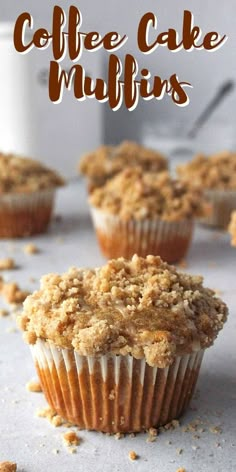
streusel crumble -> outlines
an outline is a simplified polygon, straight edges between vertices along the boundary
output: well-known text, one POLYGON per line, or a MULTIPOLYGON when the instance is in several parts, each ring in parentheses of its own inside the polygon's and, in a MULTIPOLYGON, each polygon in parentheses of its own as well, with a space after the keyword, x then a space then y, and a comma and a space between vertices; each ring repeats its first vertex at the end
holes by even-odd
POLYGON ((110 214, 119 215, 121 219, 126 220, 134 219, 138 220, 158 218, 168 221, 175 221, 188 219, 194 216, 203 216, 209 209, 201 196, 201 191, 190 188, 189 184, 173 179, 168 172, 155 173, 147 172, 143 172, 142 168, 138 167, 133 168, 129 167, 124 170, 111 179, 107 181, 103 187, 96 188, 92 193, 89 200, 92 206, 110 214))
POLYGON ((121 259, 109 261, 105 266, 98 269, 79 269, 73 268, 63 275, 50 274, 42 278, 41 289, 28 297, 24 304, 24 311, 19 320, 20 326, 25 332, 25 338, 31 344, 36 343, 38 338, 49 340, 57 346, 64 348, 74 348, 80 355, 99 356, 108 353, 124 355, 130 354, 137 359, 145 358, 149 365, 163 368, 172 364, 177 355, 187 354, 209 346, 213 343, 227 318, 227 306, 209 289, 203 287, 203 279, 199 276, 193 276, 178 272, 176 268, 165 263, 158 257, 150 256, 143 258, 135 256, 130 260, 121 259))
POLYGON ((0 194, 11 193, 24 193, 33 192, 49 188, 51 189, 59 186, 64 185, 64 180, 55 172, 49 169, 42 164, 34 160, 14 155, 0 154, 0 194))
POLYGON ((140 145, 134 142, 128 141, 124 141, 118 146, 101 146, 96 150, 82 157, 79 166, 80 172, 84 175, 91 178, 105 178, 110 177, 122 170, 127 166, 133 166, 140 165, 145 170, 154 171, 156 172, 167 169, 168 165, 166 159, 158 152, 140 145))
POLYGON ((208 157, 204 155, 197 155, 193 160, 186 164, 178 166, 177 171, 179 176, 195 185, 199 185, 205 189, 232 190, 236 190, 236 153, 233 153, 225 151, 208 157))

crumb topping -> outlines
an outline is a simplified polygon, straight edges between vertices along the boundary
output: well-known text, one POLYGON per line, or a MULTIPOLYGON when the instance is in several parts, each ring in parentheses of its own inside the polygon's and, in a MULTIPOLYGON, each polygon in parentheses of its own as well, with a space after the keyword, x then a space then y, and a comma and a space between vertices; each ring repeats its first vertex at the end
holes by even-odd
POLYGON ((188 184, 171 178, 167 172, 157 173, 144 172, 139 166, 132 168, 127 168, 108 181, 103 187, 96 188, 90 196, 89 200, 91 205, 106 212, 116 215, 125 220, 136 219, 140 220, 158 217, 168 221, 175 221, 192 218, 194 216, 204 216, 209 208, 204 201, 199 190, 190 188, 188 184))
POLYGON ((229 227, 229 232, 232 237, 232 238, 231 242, 232 246, 236 246, 236 211, 234 211, 231 216, 231 219, 229 227))
POLYGON ((90 178, 101 179, 105 179, 114 175, 122 170, 127 166, 133 166, 140 165, 143 170, 157 172, 168 169, 167 159, 158 152, 130 141, 124 141, 118 146, 102 146, 90 153, 83 156, 80 162, 79 167, 81 174, 82 174, 90 178))
POLYGON ((9 192, 24 193, 46 189, 50 189, 56 187, 64 185, 64 181, 57 173, 46 167, 42 164, 34 160, 13 155, 8 155, 0 153, 0 194, 11 193, 9 192))
POLYGON ((232 190, 236 190, 236 153, 233 153, 225 151, 208 157, 202 154, 195 156, 193 160, 186 164, 178 166, 177 171, 178 175, 185 180, 207 189, 232 190))
POLYGON ((179 273, 175 267, 169 265, 156 256, 148 256, 144 258, 133 256, 132 260, 119 259, 110 261, 104 266, 98 269, 81 269, 73 268, 63 275, 49 274, 41 279, 41 288, 26 299, 23 313, 19 320, 19 325, 25 332, 25 340, 31 344, 35 344, 38 338, 49 340, 56 345, 63 348, 73 348, 81 355, 101 355, 109 353, 124 355, 130 354, 138 359, 145 358, 150 366, 165 367, 172 364, 176 356, 192 352, 211 345, 227 318, 227 307, 210 289, 204 288, 202 277, 179 273))

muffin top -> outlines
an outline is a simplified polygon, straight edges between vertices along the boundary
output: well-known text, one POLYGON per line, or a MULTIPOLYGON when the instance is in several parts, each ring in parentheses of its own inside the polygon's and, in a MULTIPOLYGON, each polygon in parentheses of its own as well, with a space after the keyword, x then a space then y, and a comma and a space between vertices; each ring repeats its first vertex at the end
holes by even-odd
POLYGON ((167 169, 168 166, 166 158, 156 151, 144 147, 134 142, 128 141, 124 141, 118 146, 102 146, 93 152, 90 153, 83 156, 79 164, 80 173, 90 178, 100 179, 109 177, 117 173, 122 170, 127 166, 133 166, 140 165, 145 170, 151 170, 156 172, 167 169))
POLYGON ((168 172, 155 173, 145 172, 139 167, 129 167, 107 181, 104 186, 95 189, 90 196, 89 200, 92 206, 103 211, 115 215, 119 215, 120 219, 127 220, 133 219, 140 220, 158 218, 169 221, 178 221, 192 218, 194 216, 204 216, 209 209, 203 199, 199 190, 191 188, 189 184, 171 178, 168 172))
POLYGON ((176 356, 193 352, 211 345, 227 318, 227 306, 209 289, 203 287, 203 279, 199 276, 193 276, 178 272, 175 267, 169 265, 156 256, 139 257, 135 255, 132 260, 118 259, 109 261, 105 266, 97 269, 79 269, 73 268, 63 275, 50 274, 42 278, 40 290, 29 296, 24 303, 24 311, 19 320, 20 327, 25 331, 25 340, 31 344, 35 344, 38 338, 50 341, 61 348, 73 348, 81 355, 100 356, 108 353, 124 355, 130 354, 138 359, 145 358, 150 366, 166 367, 172 364, 176 356))
POLYGON ((225 151, 208 157, 204 155, 196 155, 193 160, 186 164, 178 166, 177 171, 178 175, 185 180, 190 182, 195 185, 199 185, 205 189, 234 190, 236 190, 236 153, 233 153, 225 151))
POLYGON ((24 193, 48 189, 64 185, 64 180, 55 172, 49 169, 40 163, 34 160, 13 155, 8 155, 0 153, 0 194, 11 193, 24 193))
POLYGON ((231 220, 229 226, 229 233, 230 233, 232 237, 232 241, 231 242, 232 246, 236 246, 236 211, 234 211, 231 216, 231 220))

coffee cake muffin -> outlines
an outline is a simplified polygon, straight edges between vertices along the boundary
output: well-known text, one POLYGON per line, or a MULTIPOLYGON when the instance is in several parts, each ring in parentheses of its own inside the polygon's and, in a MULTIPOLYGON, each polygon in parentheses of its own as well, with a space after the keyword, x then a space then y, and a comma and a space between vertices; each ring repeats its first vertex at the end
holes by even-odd
POLYGON ((180 178, 188 182, 192 185, 200 186, 204 191, 206 197, 212 206, 212 212, 206 218, 200 219, 205 225, 227 229, 232 211, 236 208, 236 153, 227 152, 223 152, 209 157, 202 155, 198 155, 191 161, 185 165, 181 165, 177 168, 177 172, 180 178))
POLYGON ((55 189, 64 184, 63 179, 55 172, 47 168, 37 161, 13 155, 0 154, 0 238, 10 238, 23 237, 43 232, 47 229, 52 213, 54 199, 55 189))
POLYGON ((145 171, 159 172, 167 169, 168 165, 167 161, 163 155, 156 151, 149 149, 131 141, 124 141, 118 146, 102 146, 90 153, 83 156, 79 164, 80 173, 85 176, 88 181, 88 185, 89 191, 104 184, 107 180, 128 166, 135 166, 139 165, 145 171))
POLYGON ((181 415, 188 406, 196 384, 204 350, 212 345, 227 318, 227 307, 210 289, 204 288, 202 277, 183 274, 157 257, 140 258, 135 255, 131 260, 119 259, 109 261, 105 266, 98 269, 79 269, 73 268, 63 275, 50 274, 42 278, 40 290, 29 296, 24 303, 24 311, 19 320, 25 339, 30 345, 42 388, 49 404, 59 415, 82 428, 107 432, 136 432, 167 423, 181 415))
POLYGON ((173 263, 182 259, 186 254, 192 237, 194 218, 204 215, 207 209, 199 191, 191 189, 189 185, 173 179, 167 172, 157 173, 144 172, 141 167, 131 167, 126 169, 111 179, 102 187, 95 189, 91 194, 89 199, 93 221, 102 252, 108 259, 122 256, 128 258, 136 253, 140 256, 151 254, 161 256, 165 261, 173 263))
POLYGON ((229 232, 232 237, 232 238, 231 242, 232 246, 236 246, 236 211, 235 211, 231 214, 231 218, 229 228, 229 232))

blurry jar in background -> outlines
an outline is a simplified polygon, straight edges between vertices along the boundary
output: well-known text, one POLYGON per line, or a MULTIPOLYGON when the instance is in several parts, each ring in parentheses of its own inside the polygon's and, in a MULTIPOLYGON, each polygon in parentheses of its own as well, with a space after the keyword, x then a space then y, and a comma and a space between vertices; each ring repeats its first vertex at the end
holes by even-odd
POLYGON ((1 71, 0 78, 0 152, 10 153, 11 152, 23 155, 34 156, 35 150, 35 144, 33 124, 34 122, 33 117, 34 111, 31 105, 32 90, 31 69, 31 54, 26 54, 22 55, 16 52, 13 41, 14 24, 1 22, 0 25, 0 67, 1 71))
POLYGON ((180 120, 169 120, 166 117, 166 123, 146 123, 143 128, 142 133, 142 142, 145 146, 161 151, 170 161, 170 168, 173 172, 177 165, 188 162, 195 154, 202 153, 208 155, 220 152, 225 150, 236 151, 235 134, 235 128, 233 120, 224 120, 220 118, 212 117, 198 132, 194 138, 188 138, 188 132, 191 128, 191 124, 180 120))

